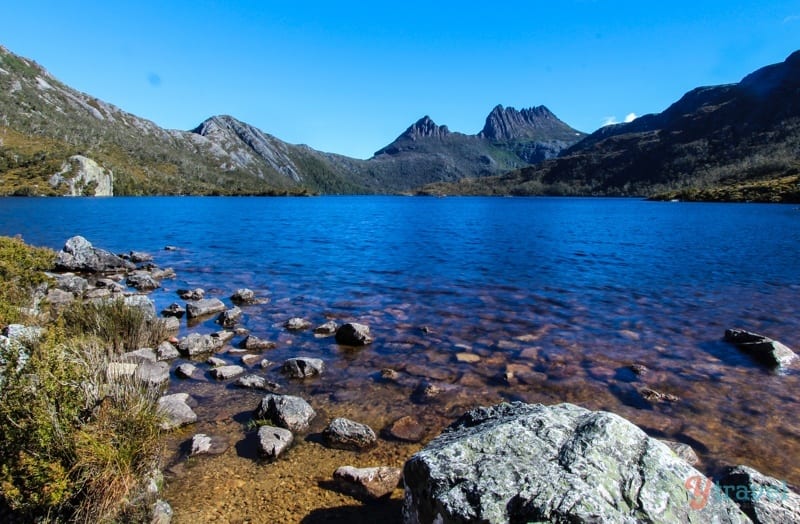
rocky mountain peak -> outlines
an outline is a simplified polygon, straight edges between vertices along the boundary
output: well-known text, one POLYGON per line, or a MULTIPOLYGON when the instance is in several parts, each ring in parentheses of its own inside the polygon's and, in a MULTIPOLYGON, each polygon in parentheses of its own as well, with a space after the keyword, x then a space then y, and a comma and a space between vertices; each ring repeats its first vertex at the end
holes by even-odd
POLYGON ((479 133, 479 137, 496 141, 508 141, 524 139, 539 139, 544 135, 550 135, 566 133, 574 137, 576 132, 559 119, 546 107, 542 105, 520 110, 511 107, 505 108, 501 105, 497 105, 487 117, 483 130, 479 133))
POLYGON ((449 135, 450 131, 446 125, 440 126, 435 123, 427 114, 408 128, 401 136, 401 138, 409 138, 413 140, 426 137, 434 137, 441 138, 449 135))

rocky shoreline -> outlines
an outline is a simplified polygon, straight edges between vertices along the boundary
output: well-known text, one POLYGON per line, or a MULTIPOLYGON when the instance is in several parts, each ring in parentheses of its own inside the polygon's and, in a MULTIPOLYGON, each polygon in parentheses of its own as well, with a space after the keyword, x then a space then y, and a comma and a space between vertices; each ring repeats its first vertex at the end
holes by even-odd
MULTIPOLYGON (((155 305, 145 294, 161 287, 163 281, 175 278, 175 271, 157 267, 151 254, 132 252, 120 257, 93 246, 81 237, 72 237, 58 255, 54 287, 42 292, 41 303, 57 309, 76 299, 101 300, 118 297, 163 325, 168 337, 157 347, 127 352, 109 367, 109 374, 134 377, 172 391, 159 399, 169 446, 165 498, 176 509, 175 513, 163 499, 154 506, 154 522, 209 520, 211 516, 193 512, 176 498, 188 490, 207 491, 209 486, 194 486, 197 474, 209 475, 215 461, 230 471, 230 493, 220 495, 229 498, 243 490, 252 497, 272 487, 247 485, 258 481, 259 470, 284 472, 293 465, 300 476, 310 471, 315 494, 327 489, 345 512, 319 513, 313 497, 285 513, 296 493, 279 493, 259 502, 266 520, 320 521, 340 518, 350 521, 368 521, 377 515, 395 522, 512 522, 530 520, 585 522, 606 521, 708 522, 786 522, 800 519, 800 500, 787 485, 741 466, 731 471, 737 486, 769 485, 779 501, 766 509, 756 508, 752 495, 741 509, 735 504, 724 484, 710 496, 711 480, 687 461, 697 460, 686 444, 658 442, 618 415, 562 404, 549 406, 515 403, 468 411, 423 448, 419 446, 462 412, 451 411, 433 425, 412 412, 375 429, 352 408, 370 398, 354 398, 325 404, 293 394, 337 364, 315 356, 297 355, 276 364, 268 359, 276 343, 252 335, 242 324, 248 309, 267 302, 249 289, 237 289, 224 300, 207 296, 201 288, 177 290, 185 304, 172 303, 157 315, 155 305), (209 421, 201 406, 212 402, 221 388, 241 402, 209 421), (221 329, 208 333, 192 330, 179 338, 184 317, 195 326, 205 326, 213 319, 221 329), (238 477, 235 469, 251 472, 247 481, 238 477)), ((308 332, 347 351, 357 351, 375 341, 369 326, 356 319, 330 319, 316 326, 305 318, 291 317, 282 326, 289 333, 308 332)), ((423 405, 459 395, 459 390, 434 375, 420 381, 401 371, 384 367, 375 379, 412 389, 411 404, 423 405)), ((776 357, 758 357, 769 364, 789 367, 798 359, 786 346, 753 333, 730 331, 730 342, 779 351, 776 357)), ((635 392, 644 403, 678 402, 678 396, 644 386, 635 392)), ((508 382, 538 380, 528 368, 508 366, 503 380, 508 382)), ((455 355, 459 362, 479 362, 481 357, 466 350, 455 355)), ((649 369, 634 363, 630 372, 643 377, 649 369)), ((248 521, 236 512, 221 515, 228 521, 248 521)), ((230 500, 219 507, 237 507, 230 500)))

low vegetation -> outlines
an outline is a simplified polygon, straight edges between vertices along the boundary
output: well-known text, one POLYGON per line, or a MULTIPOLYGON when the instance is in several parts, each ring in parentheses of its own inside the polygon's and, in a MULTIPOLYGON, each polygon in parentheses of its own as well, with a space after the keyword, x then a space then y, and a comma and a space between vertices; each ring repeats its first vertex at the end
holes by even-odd
MULTIPOLYGON (((0 520, 6 511, 24 521, 57 522, 102 522, 141 521, 150 501, 144 488, 148 477, 156 468, 160 454, 160 416, 156 410, 158 391, 130 378, 121 378, 108 373, 108 364, 119 352, 140 347, 159 338, 158 326, 151 325, 139 310, 127 307, 120 301, 95 304, 78 303, 25 336, 0 345, 0 520)), ((0 238, 0 325, 22 320, 30 323, 34 317, 20 312, 20 308, 30 308, 32 292, 45 280, 40 270, 51 267, 54 253, 49 250, 26 246, 20 239, 0 238)))

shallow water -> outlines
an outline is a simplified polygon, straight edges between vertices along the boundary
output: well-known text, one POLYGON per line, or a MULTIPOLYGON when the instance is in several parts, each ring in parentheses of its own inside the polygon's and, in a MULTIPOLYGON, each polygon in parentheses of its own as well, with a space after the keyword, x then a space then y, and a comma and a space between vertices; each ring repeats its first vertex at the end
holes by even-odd
MULTIPOLYGON (((236 288, 249 287, 270 303, 246 307, 243 325, 256 335, 279 343, 263 356, 277 363, 263 373, 306 398, 323 413, 349 416, 380 428, 402 415, 415 413, 427 423, 430 438, 467 407, 505 400, 551 403, 567 401, 620 413, 656 436, 690 443, 701 457, 703 471, 714 474, 724 464, 745 463, 797 486, 800 482, 799 372, 775 375, 720 340, 726 327, 744 327, 800 348, 800 321, 796 307, 800 281, 800 211, 793 206, 765 205, 656 203, 624 199, 337 197, 305 198, 183 198, 45 199, 0 199, 0 234, 21 234, 30 243, 60 248, 68 237, 81 233, 97 246, 116 251, 150 251, 160 266, 176 268, 178 276, 152 295, 159 309, 177 300, 177 288, 201 287, 225 301, 236 288), (330 319, 368 323, 377 341, 363 350, 348 350, 310 332, 288 333, 281 325, 296 315, 318 324, 330 319), (318 379, 289 383, 277 370, 283 359, 300 354, 324 358, 328 371, 318 379), (636 392, 643 385, 679 396, 679 402, 649 404, 636 392), (442 393, 428 400, 415 392, 420 381, 436 384, 442 393), (651 372, 640 378, 627 368, 632 363, 644 364, 651 372), (400 371, 397 382, 380 378, 382 367, 400 371), (477 354, 478 362, 459 362, 457 353, 477 354), (165 245, 177 245, 178 251, 163 251, 165 245)), ((200 400, 201 425, 243 419, 258 402, 259 394, 235 390, 206 376, 201 379, 172 383, 171 390, 190 392, 200 400)), ((220 329, 211 319, 181 330, 208 332, 220 329)), ((222 355, 238 364, 238 355, 222 355)))

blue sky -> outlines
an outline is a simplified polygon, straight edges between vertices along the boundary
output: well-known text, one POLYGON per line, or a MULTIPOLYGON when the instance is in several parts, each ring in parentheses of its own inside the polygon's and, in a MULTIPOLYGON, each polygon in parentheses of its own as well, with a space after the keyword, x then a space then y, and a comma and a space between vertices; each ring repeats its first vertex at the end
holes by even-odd
POLYGON ((190 129, 214 114, 230 114, 288 142, 305 143, 317 149, 367 158, 425 114, 454 131, 476 133, 495 104, 521 108, 545 104, 560 118, 581 131, 593 131, 606 122, 663 110, 692 87, 734 82, 759 67, 781 61, 800 46, 800 1, 681 1, 667 2, 595 0, 476 2, 427 1, 377 2, 165 1, 111 2, 26 0, 5 3, 0 44, 41 64, 65 83, 168 128, 190 129))

